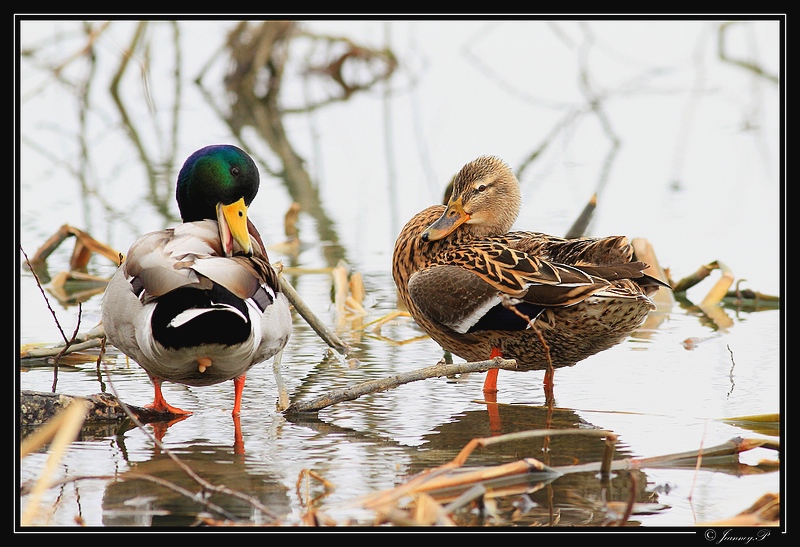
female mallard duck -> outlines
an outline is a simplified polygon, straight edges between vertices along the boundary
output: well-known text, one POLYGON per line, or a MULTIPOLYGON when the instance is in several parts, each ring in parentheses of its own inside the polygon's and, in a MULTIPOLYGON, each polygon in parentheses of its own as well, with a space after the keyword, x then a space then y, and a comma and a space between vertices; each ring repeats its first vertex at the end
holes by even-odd
MULTIPOLYGON (((646 263, 632 261, 633 250, 626 237, 565 239, 535 232, 519 231, 509 232, 518 215, 521 203, 519 182, 507 164, 495 157, 483 156, 465 165, 454 178, 452 194, 446 206, 434 205, 417 214, 405 225, 396 241, 393 258, 393 275, 401 300, 417 323, 443 348, 469 361, 480 361, 499 356, 516 360, 518 370, 538 370, 569 366, 620 342, 642 323, 654 306, 649 297, 664 283, 644 273, 646 263)), ((496 393, 497 368, 488 372, 483 388, 486 393, 496 393)))
POLYGON ((131 246, 126 259, 109 282, 102 304, 102 321, 108 341, 142 366, 154 383, 155 395, 151 408, 181 415, 192 413, 168 405, 161 393, 162 380, 194 386, 210 385, 233 379, 235 388, 234 416, 239 416, 246 373, 250 367, 278 354, 287 343, 291 329, 289 302, 280 289, 276 273, 270 263, 259 233, 247 216, 247 209, 259 188, 259 173, 254 161, 242 150, 232 145, 211 145, 194 152, 185 162, 178 175, 176 196, 183 223, 176 227, 144 235, 131 246))

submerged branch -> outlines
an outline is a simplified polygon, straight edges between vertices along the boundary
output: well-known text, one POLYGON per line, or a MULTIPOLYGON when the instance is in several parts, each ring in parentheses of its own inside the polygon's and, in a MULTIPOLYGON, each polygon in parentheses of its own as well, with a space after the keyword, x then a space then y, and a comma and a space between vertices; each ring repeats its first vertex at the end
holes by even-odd
POLYGON ((507 360, 500 358, 490 360, 458 364, 448 364, 441 362, 433 366, 399 374, 388 378, 366 381, 351 387, 334 390, 324 395, 307 402, 293 402, 284 412, 288 414, 294 414, 306 412, 315 412, 337 403, 352 400, 364 395, 388 390, 404 384, 425 379, 466 373, 483 372, 496 368, 507 370, 517 370, 516 360, 507 360))

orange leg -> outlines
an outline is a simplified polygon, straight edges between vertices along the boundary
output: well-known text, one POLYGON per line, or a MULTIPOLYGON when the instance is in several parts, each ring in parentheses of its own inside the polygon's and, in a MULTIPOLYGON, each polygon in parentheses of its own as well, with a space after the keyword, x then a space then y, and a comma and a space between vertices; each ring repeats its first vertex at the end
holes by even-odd
POLYGON ((241 400, 246 377, 246 375, 244 374, 234 379, 235 397, 234 407, 232 413, 233 416, 239 416, 241 409, 241 400))
POLYGON ((490 434, 494 436, 502 434, 502 423, 497 402, 496 392, 486 392, 484 395, 487 406, 487 411, 489 418, 490 434))
POLYGON ((151 380, 154 386, 154 400, 152 404, 146 405, 146 408, 151 408, 160 412, 168 412, 175 415, 185 416, 193 414, 192 412, 183 410, 179 408, 169 405, 164 398, 161 389, 161 379, 151 376, 151 380))
MULTIPOLYGON (((502 433, 502 422, 499 413, 496 396, 497 392, 497 380, 499 369, 490 369, 487 373, 485 380, 483 389, 485 398, 487 403, 487 410, 489 415, 490 427, 490 431, 493 436, 498 435, 502 433)), ((503 356, 499 348, 492 348, 490 359, 503 356)))
MULTIPOLYGON (((487 373, 485 380, 483 389, 484 393, 497 393, 497 380, 499 369, 490 369, 487 373)), ((499 348, 493 347, 491 352, 490 359, 494 359, 496 357, 502 357, 502 353, 499 348)))
POLYGON ((234 446, 234 454, 240 455, 245 453, 245 450, 243 438, 240 421, 240 417, 234 414, 233 419, 235 429, 234 446))
POLYGON ((551 368, 546 369, 543 382, 544 391, 546 396, 546 400, 551 401, 554 397, 554 370, 551 366, 551 368))
POLYGON ((169 426, 169 424, 162 422, 155 422, 152 424, 153 428, 153 432, 156 439, 160 442, 162 441, 169 426))

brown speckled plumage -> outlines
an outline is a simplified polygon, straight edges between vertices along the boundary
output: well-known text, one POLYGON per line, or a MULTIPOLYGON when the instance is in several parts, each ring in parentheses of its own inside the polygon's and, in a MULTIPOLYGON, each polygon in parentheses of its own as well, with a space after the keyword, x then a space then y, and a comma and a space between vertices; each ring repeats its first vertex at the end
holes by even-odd
POLYGON ((647 264, 632 261, 632 248, 625 236, 568 240, 536 232, 508 232, 518 215, 521 201, 518 181, 506 164, 499 158, 484 156, 464 166, 456 176, 448 205, 434 205, 420 212, 407 223, 397 238, 393 259, 393 275, 401 300, 417 323, 445 349, 470 362, 489 359, 493 348, 498 348, 504 357, 517 360, 519 370, 546 369, 548 365, 545 349, 536 330, 545 338, 553 367, 569 366, 620 342, 642 323, 654 306, 649 298, 663 283, 643 273, 647 264), (535 329, 530 328, 525 320, 513 319, 510 307, 534 321, 535 329))

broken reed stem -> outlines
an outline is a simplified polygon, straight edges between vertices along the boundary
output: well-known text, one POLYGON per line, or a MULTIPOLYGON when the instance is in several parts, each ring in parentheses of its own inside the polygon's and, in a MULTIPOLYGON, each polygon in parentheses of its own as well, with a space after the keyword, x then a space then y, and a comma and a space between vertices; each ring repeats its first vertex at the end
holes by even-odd
POLYGON ((607 434, 604 439, 605 445, 603 457, 601 464, 601 475, 607 478, 610 474, 613 457, 617 439, 617 435, 610 432, 606 432, 607 434))
POLYGON ((532 457, 492 467, 466 471, 451 475, 450 472, 463 467, 468 457, 476 448, 540 437, 550 437, 558 435, 579 435, 605 438, 607 446, 615 444, 617 436, 610 432, 603 430, 530 430, 489 437, 472 439, 454 459, 436 468, 427 470, 417 475, 407 482, 393 489, 366 495, 351 503, 369 509, 373 509, 393 503, 406 496, 448 488, 465 486, 504 477, 528 474, 532 472, 561 472, 532 457))
POLYGON ((40 442, 47 442, 52 435, 52 443, 46 463, 28 498, 28 503, 21 517, 21 525, 25 526, 33 524, 39 512, 41 496, 51 485, 51 478, 68 447, 78 436, 88 411, 86 403, 82 401, 73 401, 57 418, 54 425, 47 428, 41 435, 47 435, 48 439, 42 438, 32 440, 30 444, 21 447, 21 454, 24 454, 40 442))
POLYGON ((451 364, 440 362, 433 366, 395 375, 388 378, 366 381, 350 387, 334 390, 324 395, 307 402, 294 402, 283 412, 287 414, 296 414, 306 412, 315 412, 337 403, 352 400, 364 395, 388 390, 407 383, 431 378, 477 372, 485 372, 493 368, 499 368, 509 370, 517 370, 516 360, 496 359, 469 363, 451 364))
MULTIPOLYGON (((779 449, 778 445, 774 447, 769 439, 735 438, 728 441, 712 447, 661 456, 642 458, 629 458, 613 461, 610 467, 611 471, 652 468, 668 468, 694 466, 701 454, 705 460, 717 456, 727 456, 734 455, 763 446, 768 448, 779 449)), ((560 473, 574 473, 592 471, 600 469, 601 464, 591 463, 552 468, 560 473)))
POLYGON ((536 471, 543 471, 548 468, 541 462, 533 458, 526 458, 517 461, 490 467, 481 467, 471 471, 467 471, 451 476, 432 477, 413 489, 414 493, 435 491, 447 488, 460 487, 500 478, 526 474, 536 471))
POLYGON ((719 304, 727 294, 729 289, 734 281, 734 275, 729 271, 723 271, 722 275, 708 293, 699 305, 700 308, 706 307, 719 304))
MULTIPOLYGON (((575 434, 604 437, 608 448, 616 442, 616 435, 608 431, 600 430, 531 430, 493 437, 474 439, 467 444, 458 456, 451 461, 433 469, 429 469, 393 489, 369 494, 347 504, 346 506, 360 506, 367 509, 379 509, 388 510, 385 506, 395 503, 402 498, 424 492, 429 492, 439 489, 476 484, 499 477, 528 473, 532 471, 548 471, 560 474, 580 473, 606 469, 611 470, 641 469, 649 467, 666 467, 683 464, 689 458, 697 458, 701 452, 705 455, 734 454, 760 446, 765 442, 759 439, 744 439, 736 438, 720 445, 699 451, 693 451, 652 458, 628 459, 610 462, 611 451, 607 448, 602 462, 550 468, 533 457, 488 469, 483 469, 450 475, 451 472, 461 467, 469 455, 475 448, 533 437, 575 434)), ((625 514, 617 525, 623 526, 631 516, 635 498, 636 478, 632 476, 633 483, 625 514)))
POLYGON ((462 466, 466 461, 469 456, 476 448, 480 447, 484 448, 495 444, 499 444, 507 442, 513 442, 529 438, 538 437, 550 437, 562 435, 585 435, 606 438, 606 443, 613 445, 616 441, 616 435, 609 431, 603 430, 560 430, 547 429, 543 430, 535 430, 523 431, 491 437, 479 438, 472 439, 453 460, 453 464, 457 466, 462 466))
POLYGON ((674 293, 683 292, 695 285, 710 275, 711 271, 717 268, 716 264, 713 263, 701 266, 700 268, 690 275, 683 278, 676 283, 673 288, 674 293))

